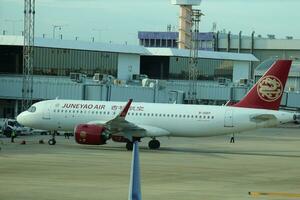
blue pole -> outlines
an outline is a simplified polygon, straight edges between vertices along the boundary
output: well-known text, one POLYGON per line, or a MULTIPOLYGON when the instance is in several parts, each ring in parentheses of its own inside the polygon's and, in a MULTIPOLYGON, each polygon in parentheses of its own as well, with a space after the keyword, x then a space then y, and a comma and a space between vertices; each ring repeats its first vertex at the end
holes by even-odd
POLYGON ((139 154, 138 140, 137 142, 136 140, 133 144, 132 160, 131 169, 130 182, 129 191, 128 200, 140 200, 142 199, 141 194, 141 190, 140 173, 139 154))

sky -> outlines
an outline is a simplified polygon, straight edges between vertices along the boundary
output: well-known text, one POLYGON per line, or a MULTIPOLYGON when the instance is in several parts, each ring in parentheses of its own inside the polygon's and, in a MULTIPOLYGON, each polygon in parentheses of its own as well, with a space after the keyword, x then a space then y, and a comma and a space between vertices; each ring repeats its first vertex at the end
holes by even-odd
MULTIPOLYGON (((53 26, 61 26, 61 29, 55 27, 55 38, 62 34, 64 39, 74 40, 77 36, 79 40, 90 41, 93 36, 96 42, 104 42, 138 44, 137 31, 167 31, 167 24, 171 24, 175 31, 178 29, 178 23, 179 7, 171 4, 171 0, 111 0, 107 1, 101 0, 36 0, 35 37, 42 37, 43 33, 48 38, 53 38, 53 26)), ((300 27, 298 24, 300 17, 300 0, 202 0, 201 5, 194 8, 200 9, 204 13, 200 25, 200 31, 204 32, 211 31, 214 23, 217 24, 216 30, 230 32, 237 35, 240 30, 245 35, 251 35, 252 31, 263 36, 270 34, 275 34, 277 38, 284 38, 287 36, 292 36, 300 39, 300 27)), ((8 35, 14 34, 20 35, 23 28, 23 0, 0 0, 0 35, 5 30, 8 35)))

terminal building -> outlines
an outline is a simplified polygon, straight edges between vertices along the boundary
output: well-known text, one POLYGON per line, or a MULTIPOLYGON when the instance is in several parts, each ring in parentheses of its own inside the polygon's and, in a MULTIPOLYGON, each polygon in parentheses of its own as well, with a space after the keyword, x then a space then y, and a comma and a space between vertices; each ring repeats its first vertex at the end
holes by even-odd
MULTIPOLYGON (((271 34, 266 37, 262 37, 261 35, 255 35, 255 32, 253 32, 248 36, 242 35, 242 31, 238 34, 224 33, 216 32, 204 32, 198 34, 197 38, 199 39, 199 50, 215 51, 222 52, 249 53, 253 54, 257 58, 261 61, 267 60, 272 57, 287 59, 300 60, 300 39, 295 39, 291 36, 287 36, 283 39, 276 39, 276 36, 271 34)), ((143 31, 139 31, 138 36, 139 44, 143 46, 148 47, 171 48, 169 47, 177 48, 179 44, 177 44, 179 35, 178 32, 159 32, 143 31)), ((254 63, 254 68, 260 63, 258 62, 254 63)))
MULTIPOLYGON (((137 46, 97 43, 79 41, 57 40, 41 38, 36 38, 34 52, 33 85, 33 101, 37 101, 56 98, 67 99, 125 101, 132 97, 134 101, 147 102, 178 103, 187 103, 190 83, 188 76, 190 50, 176 48, 174 41, 156 41, 154 46, 147 47, 141 45, 137 46), (157 43, 171 45, 167 47, 158 46, 157 43)), ((207 46, 200 51, 196 68, 196 96, 198 104, 225 104, 228 100, 239 101, 251 87, 253 76, 251 65, 259 65, 261 60, 247 51, 245 53, 214 51, 207 46)), ((23 43, 23 36, 0 36, 0 118, 14 118, 20 111, 22 95, 23 43)), ((286 94, 286 99, 281 106, 287 107, 300 108, 299 103, 289 105, 290 101, 295 101, 299 96, 288 97, 286 94)), ((300 87, 296 86, 291 93, 297 93, 300 87)), ((295 82, 299 83, 299 76, 296 76, 295 82)), ((211 36, 205 36, 207 40, 211 36)))

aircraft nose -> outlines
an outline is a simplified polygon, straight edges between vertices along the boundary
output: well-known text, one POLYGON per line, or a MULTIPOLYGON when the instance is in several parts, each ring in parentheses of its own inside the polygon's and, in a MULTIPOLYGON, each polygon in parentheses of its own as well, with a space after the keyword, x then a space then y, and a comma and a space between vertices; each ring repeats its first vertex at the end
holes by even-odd
POLYGON ((23 112, 19 114, 16 119, 19 124, 24 125, 25 125, 24 113, 23 112))

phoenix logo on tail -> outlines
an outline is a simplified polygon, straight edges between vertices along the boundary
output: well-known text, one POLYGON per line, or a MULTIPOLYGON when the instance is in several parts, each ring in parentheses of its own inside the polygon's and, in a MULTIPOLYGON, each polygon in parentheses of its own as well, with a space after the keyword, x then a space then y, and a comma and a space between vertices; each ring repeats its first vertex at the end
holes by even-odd
POLYGON ((277 77, 273 76, 267 76, 263 78, 258 82, 257 91, 260 98, 265 101, 270 102, 276 101, 279 97, 280 98, 283 92, 283 87, 281 82, 277 77))

